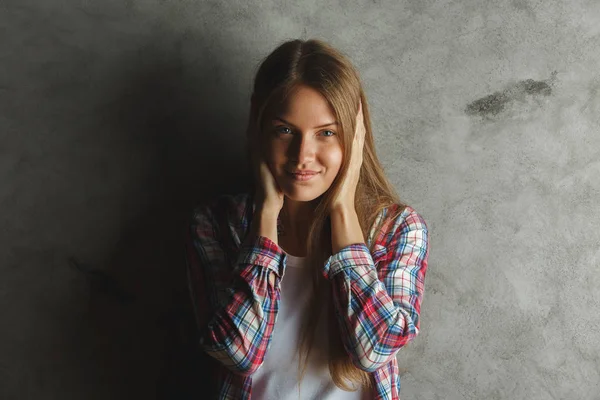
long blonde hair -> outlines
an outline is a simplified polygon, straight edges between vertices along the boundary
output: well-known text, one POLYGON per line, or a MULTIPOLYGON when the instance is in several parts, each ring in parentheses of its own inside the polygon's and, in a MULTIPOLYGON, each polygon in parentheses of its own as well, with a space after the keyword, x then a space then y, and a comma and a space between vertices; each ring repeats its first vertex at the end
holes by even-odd
MULTIPOLYGON (((271 115, 300 84, 316 90, 327 100, 334 111, 339 125, 338 137, 341 143, 344 155, 340 171, 329 188, 318 200, 308 237, 308 255, 311 265, 322 266, 331 254, 331 228, 327 210, 340 188, 340 184, 347 172, 359 103, 362 102, 366 132, 363 155, 363 160, 355 197, 355 206, 365 241, 379 213, 385 208, 395 204, 400 204, 399 213, 404 208, 395 190, 387 178, 376 154, 368 106, 358 73, 347 58, 340 52, 321 40, 291 40, 280 45, 262 61, 255 77, 252 96, 254 104, 248 126, 248 131, 263 132, 263 125, 267 117, 271 115)), ((329 370, 334 384, 346 391, 358 390, 347 384, 352 383, 370 389, 373 384, 370 374, 355 366, 345 351, 340 338, 341 333, 334 311, 330 288, 331 284, 324 279, 319 268, 314 268, 312 282, 315 295, 311 297, 308 317, 303 323, 299 356, 300 367, 299 382, 303 377, 306 371, 308 357, 315 338, 315 317, 320 315, 322 304, 328 304, 329 360, 329 370)), ((248 151, 256 151, 253 146, 249 146, 248 151)), ((369 245, 372 252, 375 240, 369 245)), ((383 219, 375 231, 383 225, 383 219)))

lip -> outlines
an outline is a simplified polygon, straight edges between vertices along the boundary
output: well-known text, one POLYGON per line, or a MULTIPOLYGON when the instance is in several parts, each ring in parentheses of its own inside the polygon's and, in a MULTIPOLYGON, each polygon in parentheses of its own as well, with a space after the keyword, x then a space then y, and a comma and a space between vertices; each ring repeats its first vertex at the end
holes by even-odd
POLYGON ((306 181, 311 179, 320 173, 313 171, 307 172, 309 171, 304 171, 297 173, 293 173, 288 171, 287 173, 295 180, 298 181, 306 181))
POLYGON ((317 174, 318 172, 319 171, 307 170, 296 170, 292 171, 287 171, 293 174, 298 174, 302 175, 307 174, 317 174))

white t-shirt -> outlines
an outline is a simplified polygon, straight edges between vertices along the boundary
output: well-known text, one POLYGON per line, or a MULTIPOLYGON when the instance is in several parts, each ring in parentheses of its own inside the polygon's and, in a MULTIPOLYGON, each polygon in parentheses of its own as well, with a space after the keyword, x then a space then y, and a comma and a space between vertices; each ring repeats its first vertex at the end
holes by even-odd
POLYGON ((300 394, 298 382, 298 361, 297 348, 299 347, 301 323, 309 305, 311 282, 311 277, 307 270, 307 257, 298 257, 287 254, 286 270, 281 281, 281 292, 279 309, 270 344, 261 367, 252 376, 252 398, 259 400, 291 400, 304 399, 311 400, 315 399, 324 400, 368 400, 368 393, 364 390, 358 390, 354 392, 345 391, 337 387, 333 382, 329 373, 328 360, 328 341, 326 320, 327 312, 323 312, 319 320, 313 346, 309 356, 307 369, 300 385, 300 394))

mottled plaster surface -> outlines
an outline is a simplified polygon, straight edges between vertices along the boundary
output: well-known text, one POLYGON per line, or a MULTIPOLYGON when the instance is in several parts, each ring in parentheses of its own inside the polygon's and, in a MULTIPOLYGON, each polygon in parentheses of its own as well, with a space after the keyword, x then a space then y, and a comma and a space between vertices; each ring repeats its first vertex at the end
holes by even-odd
POLYGON ((285 39, 318 37, 329 41, 350 56, 361 73, 370 104, 377 149, 386 172, 404 199, 424 216, 430 228, 431 248, 419 337, 399 352, 403 400, 466 399, 600 399, 600 70, 600 3, 594 0, 433 1, 305 2, 284 5, 273 1, 234 2, 154 0, 141 1, 3 0, 0 4, 0 268, 0 399, 81 399, 156 398, 160 390, 173 394, 180 372, 168 373, 174 322, 180 313, 182 265, 179 231, 192 204, 210 195, 243 188, 247 173, 242 156, 251 79, 261 58, 285 39))

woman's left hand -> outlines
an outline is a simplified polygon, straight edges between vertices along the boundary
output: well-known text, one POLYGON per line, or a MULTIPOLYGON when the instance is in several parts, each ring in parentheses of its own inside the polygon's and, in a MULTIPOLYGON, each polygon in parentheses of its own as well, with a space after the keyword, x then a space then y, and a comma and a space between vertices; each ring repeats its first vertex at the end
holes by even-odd
POLYGON ((351 149, 352 154, 350 160, 346 177, 342 180, 340 191, 332 203, 330 209, 330 213, 335 210, 340 209, 354 209, 355 205, 355 196, 363 160, 363 153, 366 131, 362 109, 362 101, 360 101, 356 121, 356 128, 351 149))

